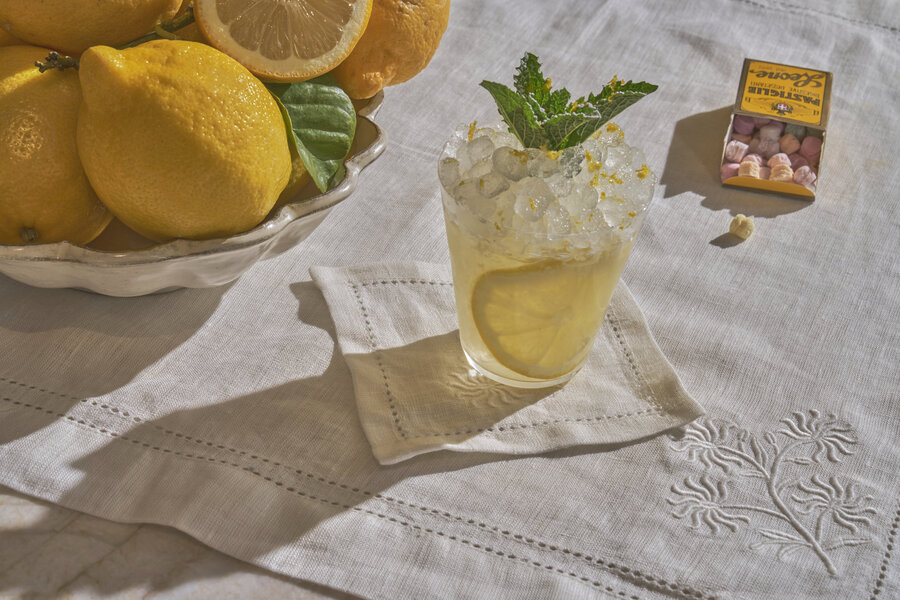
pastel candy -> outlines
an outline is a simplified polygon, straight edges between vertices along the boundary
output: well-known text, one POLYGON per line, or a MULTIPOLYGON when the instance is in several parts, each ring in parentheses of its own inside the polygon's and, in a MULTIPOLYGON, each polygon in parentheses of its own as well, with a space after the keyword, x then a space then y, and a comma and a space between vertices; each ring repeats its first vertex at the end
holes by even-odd
POLYGON ((816 181, 817 175, 809 166, 802 166, 794 172, 793 177, 794 184, 795 183, 809 187, 816 181))
POLYGON ((753 154, 759 154, 759 145, 761 141, 759 137, 754 137, 748 144, 748 153, 753 154))
MULTIPOLYGON (((751 134, 746 134, 732 133, 730 140, 736 140, 748 144, 752 138, 751 134)), ((798 146, 799 148, 799 143, 798 146)))
POLYGON ((759 166, 763 166, 764 161, 762 157, 758 154, 746 154, 741 162, 747 161, 751 161, 756 162, 759 166))
POLYGON ((743 134, 747 135, 752 134, 755 128, 754 118, 741 115, 735 115, 733 119, 733 131, 739 134, 743 134))
POLYGON ((777 164, 771 168, 769 179, 773 181, 786 182, 792 182, 794 174, 790 166, 785 164, 777 164))
POLYGON ((806 127, 794 124, 786 124, 785 129, 785 134, 790 134, 794 135, 797 139, 802 141, 806 135, 806 127))
POLYGON ((798 153, 793 153, 788 155, 791 161, 791 166, 795 171, 799 168, 803 166, 808 166, 809 162, 803 156, 798 153))
POLYGON ((725 150, 725 158, 731 162, 740 162, 748 152, 748 144, 736 140, 732 140, 727 143, 725 150))
POLYGON ((757 117, 753 117, 754 124, 756 128, 759 128, 772 122, 772 120, 768 118, 757 117))
POLYGON ((761 127, 759 131, 761 140, 762 139, 778 140, 781 136, 784 129, 784 123, 776 122, 772 122, 761 127))
POLYGON ((724 163, 721 168, 721 178, 723 182, 727 179, 738 175, 740 166, 738 163, 724 163))
POLYGON ((811 164, 815 163, 820 156, 822 144, 822 140, 814 136, 806 136, 801 144, 799 152, 802 156, 809 160, 811 164))
POLYGON ((789 154, 797 152, 801 145, 800 140, 794 135, 790 133, 784 133, 779 140, 780 147, 782 152, 789 154))
POLYGON ((768 159, 767 166, 774 168, 777 165, 785 165, 790 167, 791 163, 789 156, 783 152, 779 152, 768 159))
POLYGON ((771 170, 769 167, 763 166, 759 168, 759 175, 760 179, 769 179, 771 170))
POLYGON ((742 161, 739 166, 739 170, 738 174, 741 176, 747 176, 756 178, 760 178, 760 166, 756 162, 748 161, 742 161))
POLYGON ((761 155, 763 158, 767 159, 778 153, 781 150, 777 139, 764 139, 766 138, 760 140, 757 153, 761 155))

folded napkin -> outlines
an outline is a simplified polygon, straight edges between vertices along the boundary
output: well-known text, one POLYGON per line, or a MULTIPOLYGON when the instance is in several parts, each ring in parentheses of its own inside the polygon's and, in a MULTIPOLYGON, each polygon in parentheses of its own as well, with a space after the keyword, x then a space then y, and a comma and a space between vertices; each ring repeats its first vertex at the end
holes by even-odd
POLYGON ((703 409, 685 392, 675 372, 651 336, 641 312, 623 282, 618 285, 593 348, 581 370, 565 385, 535 390, 518 389, 498 384, 472 370, 460 347, 450 268, 446 265, 419 263, 396 263, 335 268, 313 267, 309 271, 327 301, 337 332, 339 346, 351 371, 360 421, 376 458, 381 464, 391 464, 434 450, 520 454, 534 454, 578 445, 626 443, 687 423, 703 414, 703 409))

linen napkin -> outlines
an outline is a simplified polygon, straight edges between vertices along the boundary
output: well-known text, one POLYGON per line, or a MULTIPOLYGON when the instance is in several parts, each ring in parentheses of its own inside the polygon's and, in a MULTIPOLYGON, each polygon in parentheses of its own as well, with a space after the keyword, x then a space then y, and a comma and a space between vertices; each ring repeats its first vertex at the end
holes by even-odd
POLYGON ((441 450, 519 454, 535 454, 578 445, 627 443, 688 423, 704 413, 702 408, 687 394, 672 367, 655 342, 636 303, 624 283, 618 285, 593 348, 581 370, 567 384, 540 390, 514 388, 493 382, 470 367, 460 346, 450 267, 446 265, 414 262, 364 265, 341 268, 311 267, 310 274, 324 295, 335 324, 339 345, 351 373, 360 421, 377 460, 383 464, 393 464, 426 452, 441 450))

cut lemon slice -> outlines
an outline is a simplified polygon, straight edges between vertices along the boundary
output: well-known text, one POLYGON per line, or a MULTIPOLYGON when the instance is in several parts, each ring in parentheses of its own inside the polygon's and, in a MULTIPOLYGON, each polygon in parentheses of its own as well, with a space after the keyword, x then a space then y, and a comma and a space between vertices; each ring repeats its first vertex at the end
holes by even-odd
MULTIPOLYGON (((493 271, 484 274, 475 284, 472 299, 473 320, 487 348, 501 364, 519 374, 538 379, 551 379, 563 376, 577 367, 590 349, 604 312, 602 272, 597 263, 545 261, 521 268, 493 271)), ((615 286, 615 277, 610 285, 615 286)))
POLYGON ((347 57, 365 30, 371 12, 372 0, 195 0, 194 7, 197 23, 210 44, 238 61, 258 76, 274 80, 287 81, 306 80, 331 70, 347 57))

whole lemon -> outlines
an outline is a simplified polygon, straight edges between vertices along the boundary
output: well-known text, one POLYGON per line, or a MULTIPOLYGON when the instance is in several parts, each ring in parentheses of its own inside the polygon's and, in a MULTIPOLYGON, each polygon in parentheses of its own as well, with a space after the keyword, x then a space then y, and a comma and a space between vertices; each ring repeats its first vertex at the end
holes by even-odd
POLYGON ((157 22, 171 19, 181 5, 181 0, 0 0, 0 26, 19 39, 37 45, 49 47, 67 54, 78 54, 91 45, 104 44, 115 46, 127 43, 151 31, 157 22))
POLYGON ((351 98, 358 99, 370 98, 384 87, 407 81, 426 67, 438 47, 449 20, 450 0, 374 0, 368 26, 350 55, 331 72, 351 98))
POLYGON ((50 71, 42 74, 34 65, 35 61, 44 59, 50 51, 45 48, 19 45, 0 47, 0 244, 48 243, 66 240, 76 244, 85 244, 97 236, 112 219, 90 186, 79 159, 76 143, 76 122, 81 97, 78 76, 74 71, 50 71))
POLYGON ((0 28, 0 47, 4 46, 17 45, 21 45, 24 43, 20 40, 19 40, 10 34, 4 29, 0 28))
POLYGON ((276 102, 263 84, 235 60, 208 45, 186 41, 158 40, 123 50, 100 46, 91 47, 81 56, 79 74, 84 95, 77 126, 78 149, 88 178, 101 199, 120 221, 144 236, 159 241, 174 238, 202 239, 227 236, 248 230, 258 224, 271 209, 291 175, 291 158, 284 122, 276 102))

